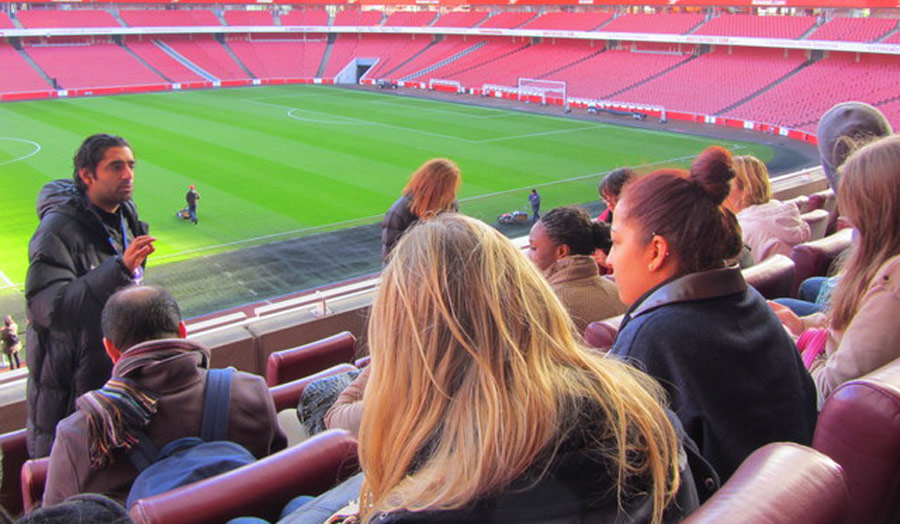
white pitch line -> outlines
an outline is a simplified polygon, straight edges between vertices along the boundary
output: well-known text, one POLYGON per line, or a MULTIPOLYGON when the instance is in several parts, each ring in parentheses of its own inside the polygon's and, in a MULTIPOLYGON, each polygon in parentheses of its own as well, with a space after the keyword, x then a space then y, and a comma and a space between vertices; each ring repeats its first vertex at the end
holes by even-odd
POLYGON ((1 288, 3 289, 15 286, 15 285, 1 270, 0 273, 0 279, 2 279, 6 284, 1 288))
POLYGON ((532 133, 505 137, 500 137, 482 140, 478 143, 488 143, 526 138, 539 136, 543 136, 590 130, 600 129, 602 127, 595 125, 593 126, 549 131, 532 133))
MULTIPOLYGON (((478 115, 468 114, 460 111, 456 111, 427 107, 421 105, 400 103, 390 100, 379 100, 372 103, 375 104, 388 105, 418 110, 427 111, 466 117, 476 120, 487 119, 492 119, 511 116, 515 114, 508 111, 502 110, 496 110, 488 108, 490 111, 498 114, 486 115, 478 115)), ((473 108, 478 106, 469 106, 473 108)))
POLYGON ((9 160, 2 162, 0 162, 0 166, 5 165, 24 160, 36 154, 41 151, 41 146, 36 142, 30 140, 18 138, 8 137, 0 137, 0 140, 4 140, 20 142, 26 143, 34 146, 34 150, 33 150, 27 154, 14 159, 9 160))

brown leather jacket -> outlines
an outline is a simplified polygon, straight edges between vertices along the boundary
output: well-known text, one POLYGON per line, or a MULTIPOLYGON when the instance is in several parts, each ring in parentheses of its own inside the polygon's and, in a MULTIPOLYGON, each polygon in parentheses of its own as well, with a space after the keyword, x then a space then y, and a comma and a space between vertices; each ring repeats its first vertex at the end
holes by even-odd
MULTIPOLYGON (((137 349, 146 358, 148 351, 161 350, 175 343, 193 345, 197 350, 163 358, 128 375, 140 388, 152 391, 159 395, 158 409, 146 431, 158 449, 177 438, 199 436, 205 381, 210 358, 209 350, 203 346, 192 342, 176 339, 145 342, 129 349, 113 369, 113 377, 119 376, 117 372, 137 349)), ((59 423, 51 454, 47 481, 43 501, 45 506, 56 504, 73 495, 88 492, 105 494, 124 504, 132 483, 138 473, 122 450, 115 451, 112 461, 108 467, 98 470, 91 468, 89 456, 89 431, 87 417, 79 410, 59 423)), ((286 447, 286 437, 277 422, 274 404, 262 377, 242 372, 235 372, 232 381, 228 433, 228 439, 245 447, 259 459, 286 447)))
POLYGON ((585 255, 573 255, 557 261, 544 271, 545 276, 556 294, 567 310, 575 323, 579 333, 583 333, 588 324, 625 313, 627 308, 619 299, 616 285, 611 281, 600 276, 597 264, 592 257, 585 255))

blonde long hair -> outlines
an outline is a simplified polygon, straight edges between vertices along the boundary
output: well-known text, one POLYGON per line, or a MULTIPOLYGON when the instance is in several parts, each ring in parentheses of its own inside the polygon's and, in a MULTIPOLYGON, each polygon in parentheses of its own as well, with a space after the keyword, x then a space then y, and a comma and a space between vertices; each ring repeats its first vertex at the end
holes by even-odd
POLYGON ((742 192, 740 208, 736 210, 732 209, 735 213, 747 207, 767 203, 771 198, 771 184, 767 166, 755 156, 733 156, 733 163, 736 176, 733 182, 742 192))
POLYGON ((832 300, 831 327, 840 331, 847 327, 858 310, 860 301, 881 266, 890 258, 900 253, 900 168, 900 135, 894 135, 865 145, 851 155, 840 169, 841 180, 838 192, 838 208, 859 232, 859 238, 844 266, 844 270, 832 300))
POLYGON ((461 215, 445 214, 416 226, 403 236, 384 272, 373 305, 368 334, 373 369, 364 397, 365 406, 359 438, 361 462, 367 477, 360 496, 364 522, 379 513, 400 510, 447 510, 460 508, 480 497, 499 493, 535 463, 540 453, 555 449, 574 420, 570 419, 586 398, 598 405, 608 425, 594 440, 613 444, 597 450, 608 457, 620 502, 628 492, 628 481, 640 477, 649 479, 656 523, 679 487, 678 440, 661 404, 663 392, 650 377, 616 360, 593 354, 575 339, 574 326, 554 293, 529 261, 501 234, 479 221, 461 215))
POLYGON ((442 212, 449 210, 456 198, 456 194, 461 182, 461 176, 458 166, 450 160, 445 158, 435 158, 426 162, 413 173, 403 191, 411 200, 409 208, 412 213, 421 219, 428 219, 442 212))

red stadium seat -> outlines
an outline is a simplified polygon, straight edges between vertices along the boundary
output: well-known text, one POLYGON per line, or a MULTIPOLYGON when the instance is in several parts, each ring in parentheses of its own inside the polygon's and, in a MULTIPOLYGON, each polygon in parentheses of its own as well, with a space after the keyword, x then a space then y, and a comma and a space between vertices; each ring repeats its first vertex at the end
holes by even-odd
POLYGON ((346 331, 336 335, 294 348, 276 352, 270 354, 267 362, 266 375, 267 386, 271 387, 308 376, 338 364, 352 362, 355 354, 355 338, 350 332, 346 331))
POLYGON ((269 391, 272 396, 274 403, 277 412, 287 409, 296 409, 303 392, 307 385, 316 380, 338 374, 357 370, 357 367, 350 364, 340 364, 325 370, 303 378, 275 386, 271 387, 269 391))
POLYGON ((826 276, 836 258, 845 250, 850 247, 852 230, 845 229, 824 238, 818 240, 800 244, 794 247, 791 255, 796 267, 796 276, 791 296, 795 296, 800 283, 811 276, 826 276))
POLYGON ((788 256, 776 254, 742 271, 747 284, 753 287, 768 299, 792 296, 793 286, 795 278, 795 264, 788 256))
POLYGON ((286 502, 299 495, 318 495, 358 472, 357 442, 344 430, 329 430, 314 436, 304 442, 243 467, 161 494, 137 501, 130 509, 131 516, 138 524, 220 524, 238 516, 255 516, 275 521, 286 502))
POLYGON ((22 466, 28 458, 26 435, 26 430, 22 429, 0 435, 0 450, 2 450, 2 487, 0 487, 0 503, 11 515, 18 515, 22 510, 22 496, 20 474, 22 466))
POLYGON ((900 358, 863 377, 840 385, 826 401, 819 415, 813 441, 813 447, 829 456, 843 467, 851 497, 849 522, 874 524, 895 523, 900 519, 900 358))
POLYGON ((751 454, 724 485, 708 500, 685 520, 684 524, 716 524, 728 522, 746 524, 841 524, 864 521, 847 520, 849 502, 847 485, 840 465, 816 450, 798 444, 781 442, 768 444, 751 454))
POLYGON ((606 321, 596 321, 588 324, 584 333, 584 340, 589 346, 606 351, 613 345, 617 334, 617 328, 606 321))
POLYGON ((49 464, 49 457, 44 457, 39 459, 29 460, 24 463, 21 470, 21 487, 23 511, 27 513, 37 508, 41 504, 47 477, 47 472, 49 464))
POLYGON ((824 238, 830 221, 830 215, 828 211, 824 209, 818 209, 802 214, 801 217, 810 227, 811 235, 810 240, 812 241, 824 238))

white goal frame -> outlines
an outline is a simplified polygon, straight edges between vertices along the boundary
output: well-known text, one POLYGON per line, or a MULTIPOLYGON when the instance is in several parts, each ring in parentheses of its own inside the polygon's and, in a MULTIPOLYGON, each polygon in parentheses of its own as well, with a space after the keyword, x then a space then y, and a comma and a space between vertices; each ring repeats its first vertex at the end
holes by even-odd
POLYGON ((458 81, 446 79, 430 78, 428 84, 428 90, 434 90, 434 86, 437 85, 451 86, 456 88, 456 93, 463 93, 465 90, 461 83, 458 81))
POLYGON ((548 95, 557 94, 557 98, 560 98, 565 105, 567 99, 567 83, 563 81, 527 78, 519 77, 517 85, 517 91, 519 96, 540 96, 542 104, 546 105, 547 101, 548 95))

